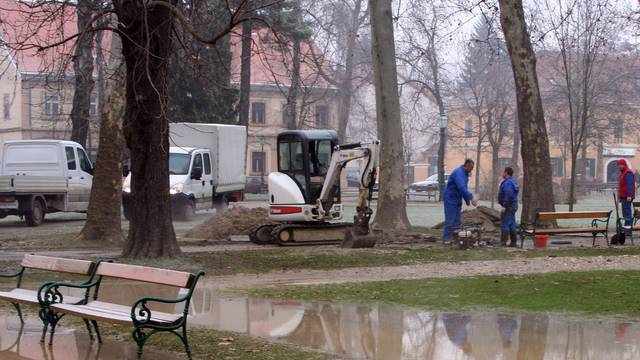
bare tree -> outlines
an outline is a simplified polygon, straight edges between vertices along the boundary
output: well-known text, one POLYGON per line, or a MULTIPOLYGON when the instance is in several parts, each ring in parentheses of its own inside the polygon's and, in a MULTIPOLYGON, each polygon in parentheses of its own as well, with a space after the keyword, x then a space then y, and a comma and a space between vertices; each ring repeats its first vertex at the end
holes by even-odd
MULTIPOLYGON (((405 50, 401 57, 403 63, 410 68, 409 81, 418 83, 428 91, 437 104, 440 116, 446 116, 446 110, 444 101, 445 93, 444 85, 447 81, 444 75, 444 61, 441 54, 445 46, 443 30, 447 23, 446 5, 438 0, 431 2, 416 2, 409 12, 408 20, 403 27, 405 34, 405 50)), ((444 164, 446 144, 446 128, 440 128, 440 136, 438 158, 439 201, 443 200, 445 183, 444 178, 444 164)))
MULTIPOLYGON (((577 172, 579 163, 578 157, 582 152, 585 159, 589 127, 593 124, 596 107, 603 89, 599 87, 604 64, 608 59, 607 54, 613 49, 607 45, 615 42, 614 26, 612 26, 614 14, 609 8, 614 6, 609 0, 586 0, 582 1, 560 0, 551 2, 547 0, 544 3, 545 17, 558 50, 557 61, 551 57, 553 62, 557 62, 556 76, 549 80, 554 85, 549 94, 548 105, 554 109, 557 117, 566 119, 570 161, 569 211, 572 211, 575 200, 577 172)), ((582 161, 581 175, 585 174, 586 161, 582 161)))
POLYGON ((521 0, 500 0, 500 19, 510 57, 515 82, 518 118, 522 145, 521 150, 524 180, 522 201, 523 205, 522 219, 529 222, 537 209, 553 211, 555 208, 553 200, 552 177, 549 150, 549 144, 536 71, 536 57, 531 43, 521 0))
POLYGON ((90 128, 90 106, 94 83, 94 71, 93 42, 94 34, 91 23, 95 11, 95 7, 91 0, 78 0, 76 13, 77 17, 78 37, 73 58, 75 85, 75 89, 73 99, 73 107, 71 112, 72 128, 71 140, 76 142, 86 147, 87 138, 90 128))
POLYGON ((405 177, 404 164, 397 159, 402 159, 403 151, 403 142, 399 100, 398 93, 396 62, 393 24, 392 19, 391 0, 369 0, 369 6, 371 22, 372 47, 378 135, 381 141, 380 162, 380 188, 377 212, 375 220, 376 226, 382 229, 392 231, 406 231, 410 226, 406 210, 406 201, 404 191, 405 177))
POLYGON ((111 41, 111 47, 108 68, 106 72, 105 99, 100 100, 100 139, 86 222, 79 236, 82 240, 94 242, 102 242, 121 243, 123 239, 121 225, 122 181, 122 155, 124 147, 123 120, 125 105, 125 65, 121 58, 121 42, 119 36, 113 34, 111 41))

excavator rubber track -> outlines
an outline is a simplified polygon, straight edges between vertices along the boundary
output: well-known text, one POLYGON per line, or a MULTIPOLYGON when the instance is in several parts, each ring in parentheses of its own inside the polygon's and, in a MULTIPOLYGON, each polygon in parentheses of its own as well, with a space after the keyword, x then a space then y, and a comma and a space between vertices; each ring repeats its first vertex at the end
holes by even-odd
POLYGON ((278 225, 273 228, 271 235, 274 243, 283 246, 310 245, 320 245, 339 244, 344 241, 346 232, 354 225, 349 223, 332 223, 324 222, 322 223, 287 223, 278 225))

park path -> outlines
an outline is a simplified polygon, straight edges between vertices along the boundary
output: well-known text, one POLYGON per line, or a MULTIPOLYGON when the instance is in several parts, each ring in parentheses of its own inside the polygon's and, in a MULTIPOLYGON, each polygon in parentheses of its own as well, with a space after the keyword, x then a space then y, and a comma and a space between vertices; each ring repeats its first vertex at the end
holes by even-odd
POLYGON ((451 262, 438 262, 416 265, 385 267, 366 267, 331 270, 302 270, 256 274, 241 274, 225 276, 207 276, 204 280, 206 286, 223 289, 228 288, 248 288, 292 285, 335 284, 353 282, 363 282, 384 281, 404 279, 445 278, 492 275, 518 275, 540 273, 571 271, 620 270, 640 270, 640 255, 624 255, 620 256, 571 257, 546 257, 526 259, 451 262))

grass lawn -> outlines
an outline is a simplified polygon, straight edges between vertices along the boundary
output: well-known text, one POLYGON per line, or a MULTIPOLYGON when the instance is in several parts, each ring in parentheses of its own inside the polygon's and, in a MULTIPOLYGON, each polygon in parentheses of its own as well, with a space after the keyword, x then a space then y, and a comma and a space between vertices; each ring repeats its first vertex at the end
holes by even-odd
POLYGON ((447 310, 504 309, 535 311, 553 311, 592 315, 617 315, 635 317, 640 317, 640 271, 625 271, 601 272, 574 272, 541 274, 521 276, 488 276, 468 278, 415 280, 397 280, 385 282, 361 283, 338 285, 289 287, 274 289, 259 289, 248 291, 251 297, 279 298, 324 301, 381 302, 417 307, 447 310))

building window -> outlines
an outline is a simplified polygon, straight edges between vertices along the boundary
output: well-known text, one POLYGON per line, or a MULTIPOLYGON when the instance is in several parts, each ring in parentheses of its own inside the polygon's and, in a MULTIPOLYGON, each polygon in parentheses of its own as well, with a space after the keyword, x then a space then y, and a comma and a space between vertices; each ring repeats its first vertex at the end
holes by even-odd
POLYGON ((315 108, 316 123, 316 127, 321 128, 328 128, 329 126, 329 111, 328 106, 322 105, 317 105, 315 108))
POLYGON ((59 97, 56 95, 47 95, 49 96, 45 96, 45 115, 50 116, 58 115, 60 113, 59 104, 59 97))
POLYGON ((97 98, 96 96, 92 96, 90 100, 90 104, 89 111, 90 116, 94 116, 98 114, 98 103, 97 98))
POLYGON ((553 177, 563 177, 564 175, 564 163, 563 158, 559 157, 553 157, 555 158, 551 158, 552 174, 553 177))
POLYGON ((471 120, 466 120, 465 125, 465 137, 469 138, 473 136, 473 121, 471 120))
POLYGON ((266 109, 265 103, 259 102, 255 102, 251 104, 252 112, 252 123, 257 124, 265 124, 265 107, 266 109))
POLYGON ((611 121, 612 123, 613 130, 614 136, 614 141, 615 143, 619 143, 623 142, 624 128, 624 123, 622 119, 615 119, 611 121))
POLYGON ((252 172, 257 173, 263 173, 265 170, 265 152, 252 152, 252 172))
POLYGON ((3 97, 3 117, 5 120, 9 120, 10 119, 10 115, 11 101, 10 94, 4 94, 3 97))
POLYGON ((429 156, 428 161, 428 173, 429 175, 433 175, 438 173, 438 157, 436 156, 429 156))

